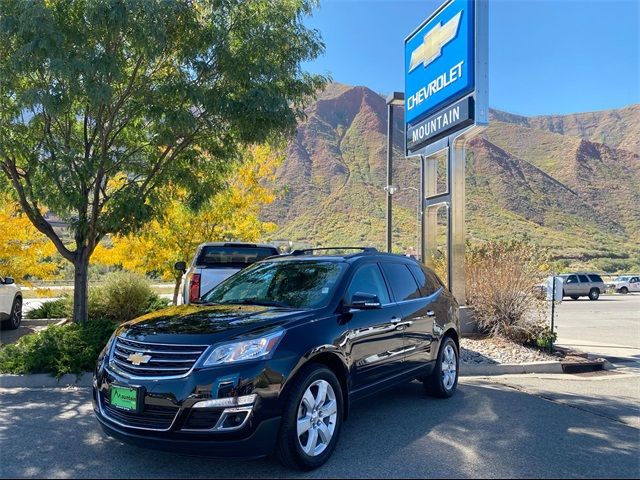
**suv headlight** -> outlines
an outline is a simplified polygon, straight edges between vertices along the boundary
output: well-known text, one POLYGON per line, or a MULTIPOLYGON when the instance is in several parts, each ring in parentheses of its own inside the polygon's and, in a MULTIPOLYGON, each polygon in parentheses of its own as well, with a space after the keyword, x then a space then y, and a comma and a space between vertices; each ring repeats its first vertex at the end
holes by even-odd
POLYGON ((213 366, 236 362, 258 359, 267 357, 274 351, 286 331, 280 329, 267 335, 251 339, 220 345, 213 349, 203 364, 204 367, 213 366))

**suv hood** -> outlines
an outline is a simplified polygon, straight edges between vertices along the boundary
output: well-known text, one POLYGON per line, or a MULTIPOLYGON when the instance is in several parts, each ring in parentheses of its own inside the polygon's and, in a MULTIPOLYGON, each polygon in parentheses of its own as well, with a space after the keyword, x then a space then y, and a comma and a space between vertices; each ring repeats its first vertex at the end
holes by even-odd
POLYGON ((213 344, 218 342, 256 335, 289 322, 309 316, 309 311, 262 306, 246 305, 204 305, 192 304, 171 307, 157 311, 123 324, 117 331, 117 335, 134 340, 161 343, 190 344, 213 344))

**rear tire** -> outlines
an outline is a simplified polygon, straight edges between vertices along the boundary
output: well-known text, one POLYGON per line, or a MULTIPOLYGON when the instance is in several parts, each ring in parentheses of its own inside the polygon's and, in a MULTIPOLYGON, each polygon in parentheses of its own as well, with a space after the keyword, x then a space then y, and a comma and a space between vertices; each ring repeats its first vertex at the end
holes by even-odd
POLYGON ((449 336, 443 338, 438 354, 435 367, 432 373, 424 379, 423 384, 425 389, 429 395, 440 398, 450 398, 455 392, 457 387, 459 372, 459 353, 455 341, 449 336))
POLYGON ((589 293, 589 299, 593 301, 595 301, 599 299, 600 293, 599 289, 595 288, 592 288, 589 293))
POLYGON ((570 297, 574 300, 578 300, 579 298, 579 296, 572 296, 570 297))
POLYGON ((623 287, 618 291, 622 294, 628 294, 629 291, 627 287, 623 287))
POLYGON ((343 417, 343 394, 339 381, 332 371, 320 364, 308 364, 299 371, 288 390, 276 449, 276 456, 285 467, 308 471, 319 467, 327 461, 335 449, 340 433, 343 417))
POLYGON ((22 297, 16 297, 13 302, 9 318, 1 323, 1 328, 4 330, 14 330, 20 327, 22 316, 22 297))

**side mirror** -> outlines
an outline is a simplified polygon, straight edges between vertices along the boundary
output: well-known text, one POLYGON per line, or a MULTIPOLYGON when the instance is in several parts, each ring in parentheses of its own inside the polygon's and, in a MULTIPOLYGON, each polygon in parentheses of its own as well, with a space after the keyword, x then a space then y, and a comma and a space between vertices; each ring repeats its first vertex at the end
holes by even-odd
POLYGON ((346 305, 345 304, 345 308, 352 309, 366 310, 379 309, 382 307, 380 300, 375 294, 364 293, 360 292, 356 292, 352 297, 350 304, 346 305))
POLYGON ((4 281, 2 283, 6 285, 10 285, 15 283, 15 282, 14 278, 10 277, 4 277, 4 281))
POLYGON ((174 263, 174 269, 183 273, 187 272, 186 271, 186 262, 182 261, 181 261, 174 263))

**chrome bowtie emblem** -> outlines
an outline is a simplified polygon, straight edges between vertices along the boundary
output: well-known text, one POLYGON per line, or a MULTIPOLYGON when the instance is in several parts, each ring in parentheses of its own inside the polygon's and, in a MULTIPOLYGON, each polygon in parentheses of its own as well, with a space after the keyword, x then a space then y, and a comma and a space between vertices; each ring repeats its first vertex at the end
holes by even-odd
POLYGON ((131 353, 127 358, 127 359, 131 364, 136 365, 145 364, 149 362, 152 356, 148 355, 144 355, 141 353, 131 353))

